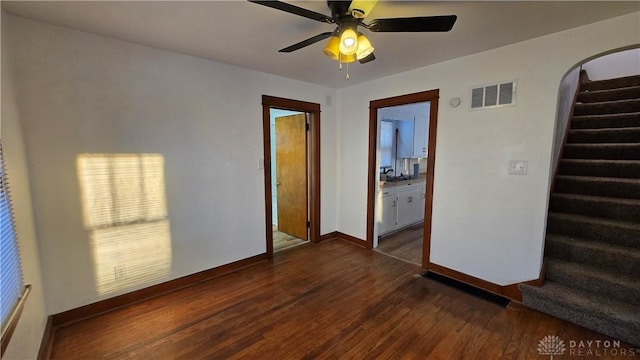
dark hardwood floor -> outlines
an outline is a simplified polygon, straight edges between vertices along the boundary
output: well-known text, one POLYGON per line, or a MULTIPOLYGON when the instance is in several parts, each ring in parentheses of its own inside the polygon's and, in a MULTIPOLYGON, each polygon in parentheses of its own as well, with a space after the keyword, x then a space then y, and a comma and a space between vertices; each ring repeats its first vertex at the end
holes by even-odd
POLYGON ((379 239, 377 250, 387 254, 391 255, 418 265, 422 264, 422 255, 423 251, 422 247, 423 239, 423 224, 421 223, 386 236, 379 239))
POLYGON ((86 320, 55 329, 51 358, 58 359, 295 359, 492 359, 545 359, 537 353, 538 342, 547 335, 556 335, 564 339, 569 353, 569 340, 594 340, 607 338, 591 331, 517 305, 505 309, 427 279, 413 277, 420 271, 419 267, 340 240, 330 240, 317 244, 306 244, 277 253, 273 259, 220 277, 86 320))

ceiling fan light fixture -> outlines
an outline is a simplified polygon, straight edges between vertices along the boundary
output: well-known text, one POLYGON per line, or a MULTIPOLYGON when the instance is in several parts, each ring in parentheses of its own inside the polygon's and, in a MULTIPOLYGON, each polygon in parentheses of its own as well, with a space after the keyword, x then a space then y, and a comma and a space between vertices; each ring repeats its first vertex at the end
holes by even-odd
POLYGON ((339 61, 340 52, 339 47, 340 42, 340 38, 337 36, 333 36, 329 38, 323 51, 325 55, 333 60, 339 61))
POLYGON ((360 33, 358 36, 357 40, 358 44, 356 52, 356 59, 361 60, 373 53, 374 49, 369 40, 366 36, 360 33))
POLYGON ((338 60, 337 58, 336 60, 341 63, 351 63, 355 61, 356 61, 356 56, 355 54, 347 55, 340 53, 339 56, 338 60))
POLYGON ((346 28, 342 33, 340 38, 339 49, 342 54, 347 55, 351 55, 355 54, 358 48, 358 38, 357 34, 354 29, 350 28, 346 28))

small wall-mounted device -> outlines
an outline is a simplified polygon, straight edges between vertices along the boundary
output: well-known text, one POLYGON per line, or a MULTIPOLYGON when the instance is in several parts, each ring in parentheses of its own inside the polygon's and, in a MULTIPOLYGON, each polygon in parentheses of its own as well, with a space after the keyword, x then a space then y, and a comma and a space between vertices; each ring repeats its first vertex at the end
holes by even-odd
POLYGON ((528 162, 525 160, 510 160, 509 165, 509 175, 526 175, 527 173, 527 166, 528 162))

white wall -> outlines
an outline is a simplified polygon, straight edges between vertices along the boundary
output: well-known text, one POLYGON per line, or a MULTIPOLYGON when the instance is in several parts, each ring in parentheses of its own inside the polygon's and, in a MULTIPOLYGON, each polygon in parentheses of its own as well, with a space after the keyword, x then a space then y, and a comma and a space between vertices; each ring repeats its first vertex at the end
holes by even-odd
POLYGON ((601 80, 640 74, 640 48, 636 48, 617 52, 605 55, 594 59, 587 62, 583 65, 583 69, 586 70, 589 76, 590 80, 601 80))
POLYGON ((18 324, 5 353, 2 359, 35 359, 37 355, 47 319, 43 283, 41 276, 40 260, 32 207, 32 201, 29 189, 29 177, 19 119, 19 113, 14 88, 9 49, 4 11, 2 14, 2 49, 1 124, 0 128, 7 171, 9 178, 17 237, 22 260, 23 277, 25 284, 32 284, 32 290, 28 297, 18 324))
MULTIPOLYGON (((263 94, 319 103, 322 107, 321 126, 321 234, 335 231, 335 153, 336 107, 324 104, 326 98, 335 96, 335 90, 214 62, 14 17, 7 16, 12 39, 18 100, 31 180, 31 185, 49 314, 53 314, 136 289, 132 288, 100 296, 96 291, 89 232, 84 228, 76 165, 77 155, 85 153, 155 153, 163 155, 168 213, 171 232, 172 260, 170 274, 154 282, 162 282, 265 252, 264 186, 262 170, 258 168, 258 159, 263 158, 261 98, 263 94)), ((148 283, 135 286, 140 288, 152 285, 148 283)))
POLYGON ((602 52, 640 42, 640 12, 628 15, 426 67, 343 89, 338 91, 338 231, 363 239, 366 235, 366 222, 368 107, 371 100, 440 88, 431 246, 431 262, 501 285, 538 278, 545 230, 549 175, 559 84, 566 72, 586 58, 602 52), (518 78, 517 106, 473 111, 469 110, 470 89, 475 85, 518 78), (528 160, 528 176, 508 176, 508 164, 511 159, 528 160), (462 104, 456 108, 448 107, 448 99, 462 97, 462 104))

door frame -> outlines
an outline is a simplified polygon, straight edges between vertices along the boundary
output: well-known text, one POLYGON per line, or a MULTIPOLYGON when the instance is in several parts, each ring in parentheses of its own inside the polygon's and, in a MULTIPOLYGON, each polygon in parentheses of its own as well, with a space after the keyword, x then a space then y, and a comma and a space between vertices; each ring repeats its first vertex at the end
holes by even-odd
POLYGON ((378 138, 378 120, 377 113, 380 108, 430 101, 430 113, 428 139, 427 171, 425 209, 423 228, 423 238, 422 267, 427 269, 429 265, 431 236, 435 159, 437 124, 439 89, 426 91, 370 101, 369 112, 369 136, 368 169, 367 203, 366 236, 366 245, 370 250, 373 246, 376 194, 376 184, 379 171, 376 169, 378 138))
POLYGON ((309 241, 316 243, 320 241, 320 104, 277 97, 262 94, 263 122, 264 181, 265 187, 265 219, 266 241, 266 254, 268 258, 273 257, 273 231, 272 226, 273 222, 272 203, 271 150, 271 142, 276 140, 271 138, 270 129, 270 109, 278 109, 296 111, 307 113, 309 118, 308 145, 307 179, 308 183, 308 219, 310 223, 309 232, 309 241))

